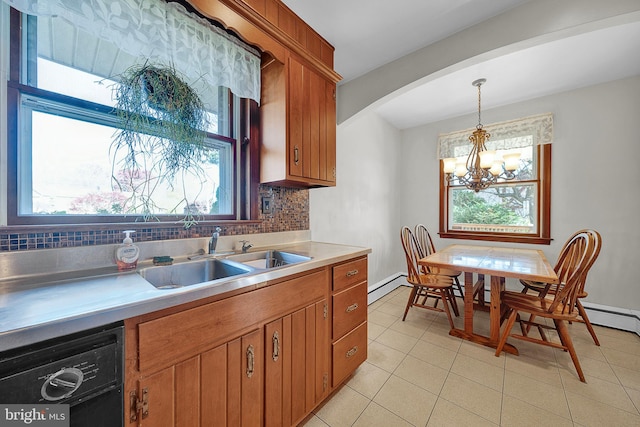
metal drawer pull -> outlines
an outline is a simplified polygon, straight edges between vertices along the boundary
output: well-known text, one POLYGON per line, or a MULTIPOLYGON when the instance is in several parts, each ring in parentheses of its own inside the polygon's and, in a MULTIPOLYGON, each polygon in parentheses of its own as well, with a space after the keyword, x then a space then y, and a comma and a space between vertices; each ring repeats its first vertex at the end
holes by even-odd
POLYGON ((355 269, 353 270, 352 270, 346 273, 347 278, 348 277, 351 277, 358 274, 360 272, 356 269, 355 269))
POLYGON ((359 347, 355 346, 354 347, 350 349, 350 350, 346 352, 346 358, 349 358, 353 356, 357 353, 359 347))
POLYGON ((273 344, 273 350, 272 357, 273 361, 277 361, 279 357, 279 335, 278 331, 275 331, 272 338, 273 344))
POLYGON ((246 374, 248 378, 251 378, 254 372, 254 347, 251 345, 249 345, 246 352, 247 364, 246 374))
POLYGON ((356 310, 359 306, 358 303, 353 303, 355 304, 350 305, 346 308, 346 312, 349 313, 356 310))
POLYGON ((297 145, 295 145, 294 148, 294 161, 295 165, 298 165, 299 161, 299 149, 297 145))

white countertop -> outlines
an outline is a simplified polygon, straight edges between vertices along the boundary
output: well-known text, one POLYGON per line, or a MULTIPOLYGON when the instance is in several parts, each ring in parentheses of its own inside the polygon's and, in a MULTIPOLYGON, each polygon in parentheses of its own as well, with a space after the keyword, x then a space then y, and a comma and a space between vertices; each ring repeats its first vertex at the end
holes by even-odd
MULTIPOLYGON (((357 247, 307 241, 281 245, 277 249, 312 257, 309 261, 174 289, 157 289, 135 272, 117 272, 116 267, 88 270, 85 277, 71 278, 61 278, 54 275, 23 278, 15 277, 0 282, 0 351, 6 350, 96 327, 139 315, 213 296, 225 297, 264 286, 265 282, 339 262, 370 253, 370 249, 357 247)), ((256 251, 262 248, 251 248, 256 251)))

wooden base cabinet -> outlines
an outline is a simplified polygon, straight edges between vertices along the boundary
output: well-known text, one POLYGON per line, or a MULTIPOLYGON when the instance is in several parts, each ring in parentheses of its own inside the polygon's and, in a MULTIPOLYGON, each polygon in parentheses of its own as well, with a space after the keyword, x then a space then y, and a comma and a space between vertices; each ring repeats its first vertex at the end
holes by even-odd
POLYGON ((295 425, 304 419, 329 393, 330 357, 330 324, 328 298, 331 268, 326 267, 238 295, 201 305, 190 304, 183 309, 177 307, 125 320, 125 418, 128 427, 185 426, 189 427, 230 426, 282 426, 295 425))

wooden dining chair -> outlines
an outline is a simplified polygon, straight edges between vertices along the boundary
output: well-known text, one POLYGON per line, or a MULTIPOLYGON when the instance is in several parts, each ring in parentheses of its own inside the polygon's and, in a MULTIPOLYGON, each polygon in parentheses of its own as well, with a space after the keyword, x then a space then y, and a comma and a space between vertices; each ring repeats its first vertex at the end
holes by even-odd
MULTIPOLYGON (((426 226, 422 224, 416 224, 414 234, 417 241, 421 259, 436 252, 435 246, 426 226)), ((451 277, 454 282, 454 287, 458 290, 460 298, 464 298, 464 294, 458 277, 463 273, 461 271, 435 267, 427 268, 426 266, 422 266, 422 271, 425 273, 429 273, 447 276, 451 277)))
POLYGON ((596 241, 592 234, 582 231, 574 235, 566 244, 559 256, 556 270, 561 284, 550 284, 547 293, 536 295, 504 290, 501 294, 501 300, 509 316, 502 335, 497 347, 495 355, 499 356, 508 338, 511 337, 568 351, 581 381, 586 382, 585 378, 565 322, 577 320, 576 301, 583 276, 590 266, 593 254, 596 250, 596 241), (553 329, 557 331, 560 342, 551 341, 547 336, 545 330, 553 329), (512 334, 511 331, 516 321, 520 323, 521 334, 512 334), (536 328, 540 335, 540 339, 530 336, 529 331, 530 326, 536 328), (545 322, 536 322, 535 318, 552 319, 553 327, 545 322), (525 314, 529 314, 528 320, 524 320, 525 314))
POLYGON ((417 240, 409 227, 404 226, 401 230, 401 239, 406 258, 408 276, 407 281, 413 286, 410 294, 402 320, 404 321, 411 307, 418 307, 446 313, 452 330, 454 325, 451 313, 451 308, 457 317, 459 313, 453 290, 453 279, 449 276, 422 273, 419 268, 418 261, 420 257, 417 240), (433 306, 426 304, 429 298, 435 298, 433 306), (437 307, 438 301, 442 301, 444 309, 437 307))
MULTIPOLYGON (((590 234, 595 243, 594 250, 582 277, 579 288, 577 293, 576 306, 579 315, 577 320, 585 324, 596 345, 601 346, 584 307, 579 299, 585 298, 589 295, 585 290, 585 286, 588 273, 595 262, 600 252, 602 241, 601 235, 595 230, 589 229, 585 229, 577 232, 569 238, 565 245, 566 246, 576 235, 584 232, 590 234)), ((519 280, 523 286, 522 294, 532 292, 544 296, 550 291, 550 287, 547 283, 524 280, 519 280)), ((558 265, 554 269, 558 274, 558 265)))

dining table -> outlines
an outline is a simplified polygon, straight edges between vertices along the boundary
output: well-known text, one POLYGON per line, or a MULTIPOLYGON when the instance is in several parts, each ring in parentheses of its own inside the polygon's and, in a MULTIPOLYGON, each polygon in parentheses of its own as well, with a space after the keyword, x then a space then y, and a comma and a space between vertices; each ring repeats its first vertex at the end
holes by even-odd
MULTIPOLYGON (((497 246, 453 244, 431 254, 419 260, 419 264, 433 274, 437 274, 439 268, 464 272, 464 329, 454 328, 450 330, 450 335, 495 348, 499 343, 501 321, 504 309, 501 304, 501 292, 505 290, 505 279, 509 278, 530 280, 554 284, 559 282, 558 276, 541 250, 497 246), (474 309, 487 309, 484 296, 485 290, 485 276, 490 276, 490 298, 488 302, 488 308, 490 320, 490 333, 488 337, 474 332, 474 309), (477 301, 473 302, 477 294, 477 301)), ((503 351, 517 355, 517 348, 507 343, 503 351)))

